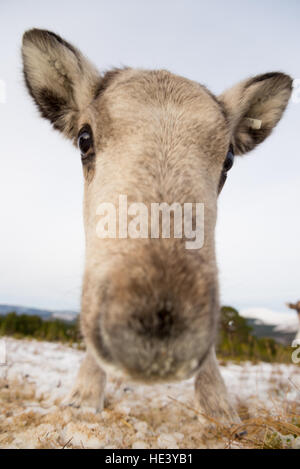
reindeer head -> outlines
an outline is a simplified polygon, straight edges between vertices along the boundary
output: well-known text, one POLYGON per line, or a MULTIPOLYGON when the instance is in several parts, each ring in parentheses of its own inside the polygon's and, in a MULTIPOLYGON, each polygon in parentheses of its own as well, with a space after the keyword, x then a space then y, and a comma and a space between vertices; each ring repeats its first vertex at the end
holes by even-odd
MULTIPOLYGON (((158 380, 184 378, 197 371, 214 343, 219 307, 214 235, 217 211, 217 199, 233 161, 233 154, 241 155, 251 150, 268 136, 281 117, 290 97, 292 86, 291 78, 281 73, 270 73, 245 80, 217 98, 202 85, 163 70, 151 71, 127 68, 108 72, 102 76, 77 49, 53 33, 34 29, 25 33, 23 40, 24 73, 27 86, 43 117, 49 119, 55 128, 73 141, 81 158, 85 183, 84 216, 86 239, 86 258, 82 297, 82 330, 88 347, 102 366, 125 372, 139 380, 158 380), (150 210, 153 203, 180 204, 204 203, 204 242, 201 249, 186 249, 186 238, 120 237, 102 239, 96 234, 99 220, 99 204, 110 203, 116 207, 115 216, 118 222, 120 194, 126 195, 128 203, 142 203, 150 210)), ((194 213, 191 220, 197 223, 194 213)))

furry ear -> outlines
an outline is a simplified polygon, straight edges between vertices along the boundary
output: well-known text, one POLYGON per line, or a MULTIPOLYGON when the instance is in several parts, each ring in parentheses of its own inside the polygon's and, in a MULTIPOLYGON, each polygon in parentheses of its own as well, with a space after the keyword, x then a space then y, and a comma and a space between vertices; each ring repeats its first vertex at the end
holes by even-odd
POLYGON ((91 102, 100 80, 99 74, 92 64, 74 47, 55 34, 45 30, 34 29, 24 32, 22 52, 25 82, 31 95, 36 103, 42 116, 50 120, 54 127, 62 132, 69 138, 75 138, 77 134, 77 122, 79 112, 91 102))
POLYGON ((232 143, 236 154, 241 155, 251 150, 257 145, 261 143, 272 131, 281 118, 289 100, 292 90, 292 79, 288 76, 282 73, 275 72, 260 75, 242 82, 222 94, 219 99, 223 104, 227 112, 232 134, 232 143))

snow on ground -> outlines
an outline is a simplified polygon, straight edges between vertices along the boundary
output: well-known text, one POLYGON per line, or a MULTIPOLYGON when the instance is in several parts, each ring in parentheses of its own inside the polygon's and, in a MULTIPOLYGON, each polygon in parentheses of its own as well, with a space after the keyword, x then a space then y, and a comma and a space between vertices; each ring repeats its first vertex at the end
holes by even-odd
MULTIPOLYGON (((7 353, 6 366, 0 366, 0 448, 7 448, 190 448, 217 447, 218 443, 199 422, 193 397, 193 380, 178 383, 147 386, 125 382, 109 377, 107 386, 105 410, 97 415, 91 410, 78 410, 60 405, 61 400, 69 391, 73 383, 80 363, 84 355, 82 351, 55 343, 21 340, 5 339, 7 353)), ((261 406, 277 412, 290 402, 299 400, 300 378, 300 370, 299 365, 268 364, 262 363, 256 365, 245 363, 241 365, 231 364, 220 367, 232 399, 239 409, 246 409, 248 416, 259 415, 261 406)))

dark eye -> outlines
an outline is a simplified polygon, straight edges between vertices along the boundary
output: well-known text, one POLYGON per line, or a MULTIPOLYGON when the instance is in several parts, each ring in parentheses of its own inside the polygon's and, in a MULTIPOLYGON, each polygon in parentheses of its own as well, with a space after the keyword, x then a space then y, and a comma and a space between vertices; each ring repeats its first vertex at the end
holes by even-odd
POLYGON ((230 147, 223 165, 223 171, 228 172, 232 167, 234 162, 234 158, 233 147, 231 144, 230 147))
POLYGON ((85 125, 81 130, 79 133, 77 143, 81 153, 82 159, 84 159, 93 156, 94 154, 93 138, 92 131, 89 125, 85 125))
POLYGON ((226 181, 227 177, 227 172, 232 168, 234 161, 234 152, 233 147, 234 146, 230 145, 228 153, 227 152, 226 158, 223 164, 223 167, 219 183, 218 192, 219 193, 220 193, 226 181))

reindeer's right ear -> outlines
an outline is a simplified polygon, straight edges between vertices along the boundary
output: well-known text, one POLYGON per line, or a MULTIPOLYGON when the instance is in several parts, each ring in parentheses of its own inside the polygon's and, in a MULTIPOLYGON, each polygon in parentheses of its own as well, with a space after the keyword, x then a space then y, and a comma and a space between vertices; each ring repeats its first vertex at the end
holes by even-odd
POLYGON ((22 55, 23 59, 25 81, 29 91, 40 111, 42 116, 50 120, 54 127, 70 138, 77 138, 77 123, 79 114, 92 100, 100 80, 99 74, 92 64, 74 47, 52 32, 36 29, 26 31, 23 37, 22 55))

